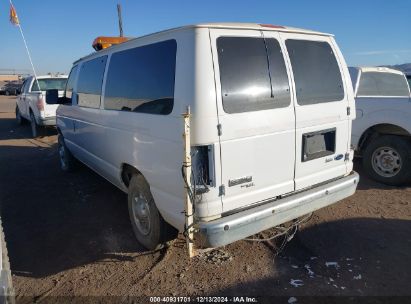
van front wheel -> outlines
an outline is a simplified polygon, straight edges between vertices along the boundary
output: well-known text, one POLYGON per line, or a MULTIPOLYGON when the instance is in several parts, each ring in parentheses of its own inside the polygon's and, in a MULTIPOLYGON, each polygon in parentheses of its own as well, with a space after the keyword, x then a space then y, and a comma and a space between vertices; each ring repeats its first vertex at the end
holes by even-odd
POLYGON ((69 172, 73 170, 75 166, 75 161, 76 161, 74 157, 65 145, 64 138, 60 133, 58 136, 58 152, 61 170, 67 172, 69 172))
POLYGON ((364 150, 363 159, 363 166, 369 176, 379 182, 389 185, 398 186, 411 181, 411 143, 405 138, 398 136, 383 135, 371 141, 364 150))
POLYGON ((135 174, 131 179, 129 186, 128 197, 128 206, 130 219, 134 233, 139 243, 149 250, 156 250, 162 248, 167 241, 174 235, 175 229, 165 222, 158 210, 156 206, 148 184, 142 175, 135 174))

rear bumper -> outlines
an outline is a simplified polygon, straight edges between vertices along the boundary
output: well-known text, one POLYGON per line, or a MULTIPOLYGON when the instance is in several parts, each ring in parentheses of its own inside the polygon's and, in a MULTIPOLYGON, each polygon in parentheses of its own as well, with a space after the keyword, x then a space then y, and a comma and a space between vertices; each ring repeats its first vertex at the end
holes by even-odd
POLYGON ((226 245, 235 241, 239 240, 307 214, 337 202, 353 194, 357 187, 359 180, 359 175, 353 171, 350 175, 320 186, 253 208, 208 222, 199 222, 199 229, 200 237, 207 247, 217 247, 226 245))

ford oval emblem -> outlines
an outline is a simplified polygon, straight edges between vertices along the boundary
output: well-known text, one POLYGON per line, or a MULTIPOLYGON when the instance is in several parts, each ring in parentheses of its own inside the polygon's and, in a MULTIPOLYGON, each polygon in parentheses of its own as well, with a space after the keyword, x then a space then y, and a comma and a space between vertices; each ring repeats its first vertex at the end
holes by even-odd
POLYGON ((337 161, 340 160, 344 157, 343 154, 340 154, 336 156, 335 157, 334 159, 337 161))

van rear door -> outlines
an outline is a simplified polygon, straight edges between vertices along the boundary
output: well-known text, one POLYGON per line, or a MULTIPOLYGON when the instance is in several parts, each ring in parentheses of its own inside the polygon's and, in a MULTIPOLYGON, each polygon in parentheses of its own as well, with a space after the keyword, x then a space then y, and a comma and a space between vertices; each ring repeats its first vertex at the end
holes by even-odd
POLYGON ((295 118, 293 101, 290 92, 290 82, 288 69, 284 61, 282 48, 279 42, 279 34, 272 34, 268 39, 264 38, 261 31, 255 30, 232 30, 210 29, 211 46, 214 58, 215 77, 217 94, 217 105, 219 124, 222 184, 220 190, 224 212, 243 207, 285 194, 294 191, 295 137, 295 118))
POLYGON ((350 168, 345 160, 346 155, 350 148, 350 113, 347 84, 344 80, 345 63, 332 37, 285 33, 280 33, 284 41, 293 73, 292 74, 296 96, 295 110, 296 118, 296 151, 295 182, 296 190, 300 190, 325 181, 345 175, 350 168))

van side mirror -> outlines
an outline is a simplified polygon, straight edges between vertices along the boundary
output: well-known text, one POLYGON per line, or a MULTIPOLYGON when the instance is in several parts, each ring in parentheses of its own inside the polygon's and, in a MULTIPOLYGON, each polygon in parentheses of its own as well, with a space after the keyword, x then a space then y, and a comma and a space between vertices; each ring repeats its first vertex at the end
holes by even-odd
POLYGON ((67 103, 67 98, 63 97, 59 97, 59 91, 56 89, 46 90, 46 103, 49 104, 63 104, 67 103))

